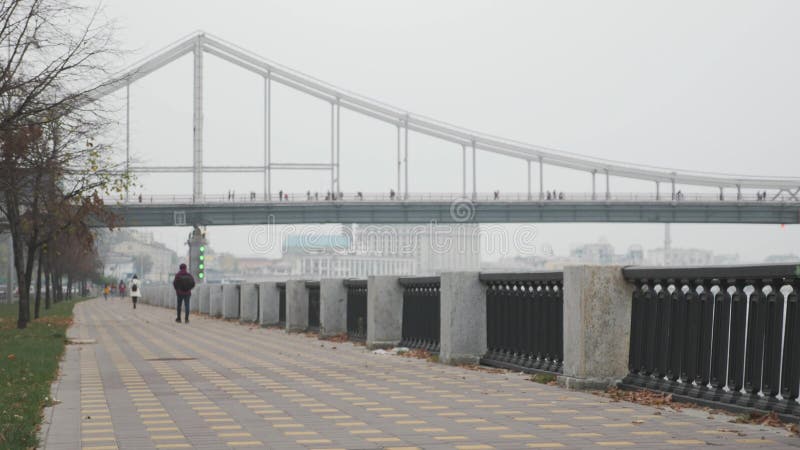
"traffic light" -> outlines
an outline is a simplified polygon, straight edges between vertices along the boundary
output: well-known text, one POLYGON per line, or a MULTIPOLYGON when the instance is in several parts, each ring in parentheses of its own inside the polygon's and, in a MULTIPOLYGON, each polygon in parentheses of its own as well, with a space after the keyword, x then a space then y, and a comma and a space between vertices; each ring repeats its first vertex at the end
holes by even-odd
POLYGON ((205 245, 201 245, 199 248, 198 264, 198 268, 197 275, 199 279, 203 279, 204 278, 204 274, 205 264, 204 265, 205 258, 205 245))

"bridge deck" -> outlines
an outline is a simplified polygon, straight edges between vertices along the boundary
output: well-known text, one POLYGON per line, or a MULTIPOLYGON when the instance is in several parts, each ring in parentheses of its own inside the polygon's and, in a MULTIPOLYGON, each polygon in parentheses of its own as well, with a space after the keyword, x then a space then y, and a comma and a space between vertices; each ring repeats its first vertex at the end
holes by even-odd
POLYGON ((121 220, 120 226, 169 226, 185 224, 215 225, 299 224, 318 223, 406 224, 449 223, 532 223, 555 222, 733 223, 772 224, 800 224, 800 202, 670 201, 488 201, 477 202, 433 200, 408 202, 396 201, 273 202, 207 203, 196 204, 186 203, 123 204, 111 205, 111 209, 121 220))
POLYGON ((261 329, 193 315, 189 325, 173 323, 174 311, 143 305, 132 311, 129 301, 100 299, 78 304, 72 338, 95 339, 97 344, 69 345, 56 395, 61 402, 46 413, 51 424, 44 428, 46 449, 109 448, 151 449, 156 448, 232 448, 244 447, 293 449, 316 448, 397 448, 460 449, 547 447, 583 448, 604 447, 664 448, 720 446, 724 448, 784 448, 800 442, 774 429, 727 423, 730 418, 720 414, 709 420, 705 412, 659 410, 531 382, 525 375, 468 370, 410 358, 376 355, 354 344, 325 342, 303 335, 288 335, 278 329, 261 329))

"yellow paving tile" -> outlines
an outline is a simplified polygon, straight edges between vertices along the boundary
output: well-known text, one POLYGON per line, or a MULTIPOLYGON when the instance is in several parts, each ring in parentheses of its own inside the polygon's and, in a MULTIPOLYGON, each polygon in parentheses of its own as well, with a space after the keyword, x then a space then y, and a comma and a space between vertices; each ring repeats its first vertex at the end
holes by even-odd
POLYGON ((615 447, 632 446, 637 445, 633 442, 627 441, 596 441, 595 444, 606 447, 615 447))
POLYGON ((705 445, 706 443, 705 441, 690 439, 685 439, 683 440, 667 440, 666 442, 670 444, 677 445, 705 445))

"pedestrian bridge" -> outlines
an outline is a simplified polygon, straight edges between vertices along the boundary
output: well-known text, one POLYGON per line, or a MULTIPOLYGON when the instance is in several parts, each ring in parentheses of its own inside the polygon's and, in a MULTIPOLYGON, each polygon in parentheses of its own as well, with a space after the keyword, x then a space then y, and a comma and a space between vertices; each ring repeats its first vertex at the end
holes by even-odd
POLYGON ((152 195, 133 191, 109 202, 124 221, 122 226, 172 225, 180 223, 214 225, 277 223, 319 223, 344 222, 394 223, 470 221, 479 222, 635 222, 797 223, 800 200, 800 178, 733 174, 648 166, 643 162, 619 162, 526 143, 452 125, 344 89, 279 64, 205 32, 198 32, 174 43, 111 78, 94 91, 90 102, 122 90, 127 98, 124 160, 111 172, 133 174, 191 174, 191 186, 169 186, 173 191, 192 192, 185 197, 152 195), (179 164, 137 163, 130 141, 130 86, 188 53, 193 57, 193 123, 192 160, 179 164), (263 96, 263 145, 253 149, 247 165, 222 166, 204 163, 203 57, 206 53, 263 78, 263 88, 252 94, 263 96), (316 162, 273 160, 272 87, 275 83, 316 99, 330 109, 330 148, 321 148, 316 162), (340 115, 342 108, 395 129, 397 137, 376 148, 390 155, 392 180, 386 180, 394 194, 359 194, 358 172, 345 183, 341 177, 341 151, 347 151, 340 138, 343 126, 340 115), (426 164, 423 152, 415 154, 414 136, 430 138, 441 148, 459 153, 461 163, 442 168, 437 176, 460 181, 461 193, 415 193, 410 161, 426 164), (528 187, 524 193, 483 193, 478 189, 480 168, 475 153, 488 152, 516 161, 526 172, 519 173, 528 187), (328 192, 284 193, 273 188, 275 171, 314 171, 324 176, 328 192), (556 175, 545 173, 553 166, 586 178, 578 193, 552 192, 552 185, 563 186, 563 171, 556 175), (231 174, 228 195, 209 195, 202 182, 206 173, 231 174), (629 194, 612 190, 612 179, 638 181, 640 186, 652 186, 652 191, 629 194), (236 174, 256 174, 263 177, 263 188, 256 192, 236 186, 236 174), (468 214, 455 217, 449 211, 456 206, 468 214), (690 194, 693 189, 714 194, 690 194))
POLYGON ((410 195, 407 199, 391 198, 387 195, 346 194, 335 200, 318 199, 312 193, 290 194, 285 201, 269 200, 258 194, 232 198, 207 196, 200 201, 193 201, 192 197, 165 196, 131 198, 127 201, 106 199, 112 210, 121 220, 118 226, 248 225, 339 223, 383 224, 474 223, 609 222, 650 223, 708 223, 793 224, 800 223, 800 202, 792 199, 758 200, 754 198, 722 199, 715 195, 686 195, 680 200, 662 199, 648 194, 618 194, 606 200, 591 200, 591 194, 564 194, 562 199, 529 199, 526 194, 489 194, 466 198, 456 194, 430 194, 410 195))

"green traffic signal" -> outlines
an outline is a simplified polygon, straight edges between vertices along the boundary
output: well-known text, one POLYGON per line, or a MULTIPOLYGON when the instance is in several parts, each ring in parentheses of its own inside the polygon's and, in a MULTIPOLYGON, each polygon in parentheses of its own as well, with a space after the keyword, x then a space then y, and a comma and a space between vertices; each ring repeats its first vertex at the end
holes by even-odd
POLYGON ((201 263, 198 268, 201 270, 205 269, 204 268, 204 265, 205 264, 201 263))
POLYGON ((204 252, 205 250, 205 246, 200 246, 199 248, 200 252, 204 252))
POLYGON ((198 275, 198 276, 200 279, 204 278, 204 273, 200 272, 198 275))
POLYGON ((200 255, 199 258, 202 262, 204 259, 204 255, 200 255))

